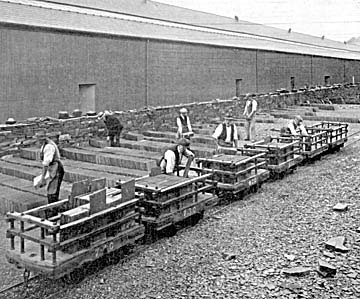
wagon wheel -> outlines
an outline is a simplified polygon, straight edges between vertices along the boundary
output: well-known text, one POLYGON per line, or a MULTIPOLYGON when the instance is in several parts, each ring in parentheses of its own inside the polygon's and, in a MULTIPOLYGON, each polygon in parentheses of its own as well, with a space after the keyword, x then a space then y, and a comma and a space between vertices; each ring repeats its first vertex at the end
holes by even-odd
POLYGON ((204 218, 204 211, 205 210, 201 211, 198 213, 194 215, 194 225, 198 223, 200 220, 204 218))
POLYGON ((23 295, 25 298, 28 297, 29 293, 28 284, 30 277, 31 274, 30 271, 25 268, 23 275, 24 282, 23 283, 23 291, 22 289, 23 295))
POLYGON ((24 281, 24 288, 26 289, 28 286, 29 279, 31 274, 31 272, 25 268, 23 275, 24 281))
POLYGON ((76 268, 71 272, 62 277, 63 282, 67 284, 77 284, 81 282, 85 277, 85 272, 83 268, 76 268))

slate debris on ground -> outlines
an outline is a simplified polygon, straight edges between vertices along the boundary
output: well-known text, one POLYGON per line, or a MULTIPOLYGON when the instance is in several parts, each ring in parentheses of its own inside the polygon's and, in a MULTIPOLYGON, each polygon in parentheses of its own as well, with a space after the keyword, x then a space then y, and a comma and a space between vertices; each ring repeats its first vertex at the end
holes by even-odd
POLYGON ((336 267, 329 263, 325 261, 320 259, 318 262, 319 264, 319 268, 318 270, 321 275, 325 277, 330 276, 334 276, 337 272, 337 271, 336 267))
POLYGON ((344 203, 337 203, 333 208, 334 211, 343 212, 343 211, 347 211, 348 209, 348 204, 344 203))
POLYGON ((335 237, 328 240, 325 244, 325 246, 327 249, 334 250, 336 251, 345 253, 349 251, 350 249, 344 245, 345 241, 345 237, 341 236, 337 237, 335 237))
MULTIPOLYGON (((358 192, 354 184, 358 179, 360 160, 358 156, 360 145, 345 149, 336 154, 327 156, 313 164, 299 167, 296 173, 287 176, 282 180, 264 184, 262 188, 247 201, 237 202, 217 214, 218 219, 211 217, 202 221, 197 225, 182 231, 172 238, 166 238, 145 247, 136 255, 124 263, 110 266, 92 276, 88 277, 79 285, 67 285, 46 280, 30 283, 31 291, 28 298, 43 298, 57 290, 63 290, 54 298, 121 298, 125 299, 140 298, 178 299, 183 298, 245 298, 249 299, 274 298, 327 298, 355 299, 360 298, 360 265, 358 233, 360 201, 356 200, 358 192), (319 257, 337 268, 336 276, 322 277, 315 270, 301 277, 284 275, 281 270, 301 267, 317 269, 319 257), (337 236, 346 236, 345 248, 352 249, 345 253, 326 249, 324 243, 337 236), (337 203, 339 198, 351 203, 351 208, 345 213, 335 213, 331 208, 337 203), (236 253, 236 259, 224 260, 223 253, 236 253), (289 259, 290 254, 296 257, 289 259)), ((19 290, 8 294, 8 298, 22 298, 19 290)))

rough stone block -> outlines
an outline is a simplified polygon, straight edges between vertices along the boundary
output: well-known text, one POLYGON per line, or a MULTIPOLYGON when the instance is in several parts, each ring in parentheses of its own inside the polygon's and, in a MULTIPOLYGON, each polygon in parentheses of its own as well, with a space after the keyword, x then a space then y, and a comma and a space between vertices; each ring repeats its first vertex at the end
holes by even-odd
POLYGON ((40 149, 36 148, 24 148, 20 150, 20 157, 25 159, 32 160, 40 160, 40 149))
POLYGON ((150 172, 150 176, 156 176, 161 174, 161 168, 159 167, 153 167, 155 168, 151 168, 150 172))
POLYGON ((44 196, 37 195, 26 192, 24 192, 10 188, 11 187, 0 186, 0 214, 6 214, 7 212, 14 211, 21 212, 43 205, 47 204, 47 198, 44 196))
POLYGON ((122 202, 125 202, 135 198, 135 180, 133 179, 121 184, 121 198, 122 202))
POLYGON ((61 225, 64 224, 72 222, 80 219, 89 216, 89 204, 85 205, 83 205, 66 211, 62 213, 61 212, 60 223, 61 225))
POLYGON ((104 189, 96 191, 90 195, 90 215, 101 211, 105 209, 106 209, 106 189, 104 189))

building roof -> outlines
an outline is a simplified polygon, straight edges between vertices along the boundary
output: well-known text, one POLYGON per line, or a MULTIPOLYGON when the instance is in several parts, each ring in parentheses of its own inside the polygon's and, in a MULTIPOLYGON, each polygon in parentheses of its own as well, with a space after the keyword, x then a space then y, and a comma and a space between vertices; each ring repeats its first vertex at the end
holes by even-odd
POLYGON ((251 34, 259 36, 273 37, 273 38, 299 42, 303 43, 332 48, 337 48, 356 51, 360 52, 360 47, 345 44, 340 42, 291 31, 291 33, 285 30, 242 20, 237 21, 232 18, 217 15, 166 4, 148 0, 83 0, 38 0, 40 1, 60 3, 85 7, 89 7, 132 15, 142 16, 150 18, 188 24, 205 27, 216 28, 225 30, 251 34))
MULTIPOLYGON (((0 0, 0 23, 7 24, 31 26, 92 33, 108 34, 120 36, 186 42, 237 48, 258 49, 291 53, 315 55, 360 60, 360 52, 342 47, 331 47, 320 45, 303 43, 298 41, 282 40, 268 36, 261 36, 246 32, 232 31, 214 27, 208 27, 193 25, 188 25, 183 21, 172 22, 164 20, 166 14, 173 6, 164 5, 152 1, 136 0, 129 1, 121 0, 108 0, 104 1, 86 0, 61 0, 61 4, 52 1, 20 0, 0 0), (148 4, 152 7, 151 16, 138 16, 141 14, 145 15, 145 11, 148 4), (94 6, 97 2, 96 9, 84 6, 94 6), (122 7, 125 13, 119 12, 122 7), (143 7, 139 13, 138 7, 143 7), (67 5, 75 3, 77 5, 67 5)), ((205 16, 196 20, 203 22, 207 18, 207 25, 210 21, 217 23, 219 16, 199 12, 195 12, 205 16)), ((192 15, 192 19, 194 19, 194 11, 184 9, 184 16, 178 16, 184 20, 192 15)))

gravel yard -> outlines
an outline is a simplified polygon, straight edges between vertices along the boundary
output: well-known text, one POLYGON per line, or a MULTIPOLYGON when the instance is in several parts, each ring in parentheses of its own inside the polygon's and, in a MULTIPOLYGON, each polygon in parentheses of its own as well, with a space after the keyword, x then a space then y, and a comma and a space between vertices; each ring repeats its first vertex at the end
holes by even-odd
MULTIPOLYGON (((109 266, 87 277, 79 284, 67 285, 60 281, 53 282, 39 278, 30 282, 28 294, 25 294, 18 288, 4 295, 4 298, 43 298, 56 292, 51 298, 172 298, 328 298, 351 299, 360 298, 360 217, 359 180, 360 160, 359 156, 360 144, 355 144, 335 154, 329 155, 314 163, 300 167, 292 174, 287 176, 282 180, 265 183, 259 191, 242 201, 234 202, 215 215, 210 215, 215 211, 210 211, 198 225, 182 230, 174 237, 163 239, 151 245, 141 246, 137 253, 125 262, 109 266), (346 254, 325 249, 324 243, 333 237, 343 236, 347 239, 344 245, 350 249, 346 254), (333 277, 322 277, 317 271, 319 259, 327 261, 337 268, 337 274, 333 277), (283 269, 301 266, 312 269, 309 273, 296 277, 284 275, 283 269), (349 210, 345 212, 336 212, 331 208, 339 202, 349 203, 349 210)), ((19 278, 19 271, 11 270, 2 256, 0 262, 0 278, 4 286, 19 278)), ((288 120, 277 120, 275 124, 256 124, 260 137, 271 134, 270 128, 280 128, 288 120)), ((360 125, 350 124, 350 133, 359 131, 360 125)), ((1 252, 6 241, 4 237, 0 247, 1 252)))

